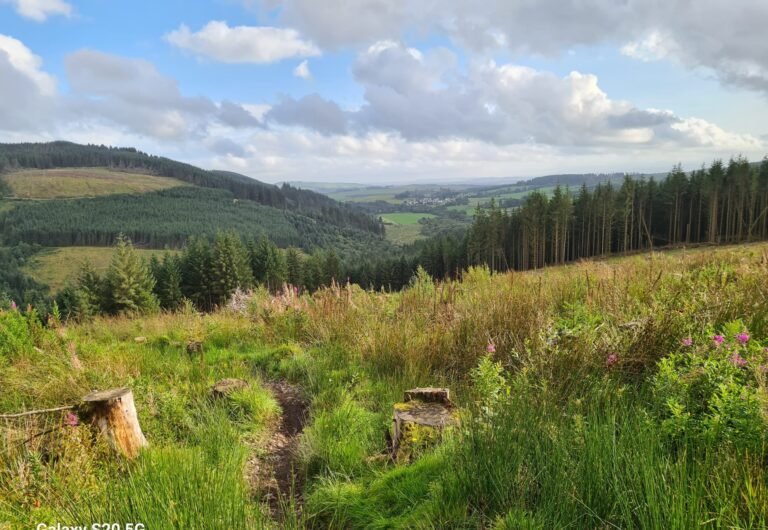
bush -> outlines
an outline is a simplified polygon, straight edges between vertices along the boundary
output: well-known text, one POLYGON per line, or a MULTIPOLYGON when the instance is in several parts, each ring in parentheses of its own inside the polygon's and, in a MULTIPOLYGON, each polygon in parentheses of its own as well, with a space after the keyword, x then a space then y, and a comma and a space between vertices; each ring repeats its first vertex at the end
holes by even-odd
POLYGON ((0 311, 0 360, 4 359, 11 359, 31 350, 34 346, 33 337, 30 328, 28 320, 23 314, 16 310, 0 311))

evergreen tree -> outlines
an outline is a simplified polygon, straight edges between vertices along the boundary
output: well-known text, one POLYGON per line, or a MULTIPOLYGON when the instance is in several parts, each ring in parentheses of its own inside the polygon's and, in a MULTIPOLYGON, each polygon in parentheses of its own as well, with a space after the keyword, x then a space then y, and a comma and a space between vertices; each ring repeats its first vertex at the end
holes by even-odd
POLYGON ((213 305, 213 299, 210 279, 211 259, 211 251, 209 243, 203 238, 194 238, 189 242, 181 259, 181 267, 182 279, 181 288, 183 295, 191 301, 198 309, 209 310, 213 305))
POLYGON ((302 262, 302 258, 297 249, 292 247, 287 249, 285 254, 286 268, 286 277, 287 281, 291 286, 300 287, 304 285, 304 278, 302 262))
POLYGON ((210 269, 210 282, 212 299, 215 304, 224 304, 238 288, 247 289, 252 286, 253 278, 246 250, 239 237, 233 233, 219 233, 215 238, 211 254, 210 269))
POLYGON ((162 262, 157 261, 157 268, 155 274, 156 283, 154 291, 159 300, 161 308, 171 310, 177 310, 181 305, 184 298, 181 287, 182 281, 180 259, 167 252, 163 257, 162 262))
POLYGON ((159 305, 157 299, 152 292, 154 287, 155 281, 146 262, 138 255, 129 239, 121 235, 118 238, 113 259, 105 278, 105 293, 106 309, 108 313, 117 314, 127 312, 149 312, 157 309, 159 305))

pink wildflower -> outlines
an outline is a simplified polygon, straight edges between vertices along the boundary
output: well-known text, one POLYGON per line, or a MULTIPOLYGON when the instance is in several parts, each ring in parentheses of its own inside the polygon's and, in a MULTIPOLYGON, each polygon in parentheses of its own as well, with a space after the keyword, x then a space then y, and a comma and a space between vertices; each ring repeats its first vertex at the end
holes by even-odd
POLYGON ((496 347, 493 341, 489 341, 487 346, 486 349, 488 353, 495 353, 496 351, 496 347))
POLYGON ((747 365, 747 360, 741 357, 738 353, 734 353, 730 358, 730 362, 733 364, 738 367, 743 367, 747 365))
POLYGON ((17 306, 15 302, 16 301, 11 301, 10 305, 10 309, 14 311, 17 310, 17 306))
POLYGON ((607 356, 606 363, 606 367, 610 367, 614 365, 618 362, 618 356, 616 353, 612 353, 607 356))
POLYGON ((750 339, 750 335, 745 332, 743 332, 736 335, 737 340, 743 345, 747 343, 750 339))
POLYGON ((724 336, 722 335, 714 335, 713 338, 713 342, 714 342, 716 346, 720 346, 725 340, 724 336))
POLYGON ((66 420, 66 424, 73 427, 79 425, 79 420, 76 414, 69 412, 67 415, 66 420))
POLYGON ((690 336, 685 338, 681 340, 681 342, 683 346, 689 347, 692 346, 693 342, 693 340, 690 336))

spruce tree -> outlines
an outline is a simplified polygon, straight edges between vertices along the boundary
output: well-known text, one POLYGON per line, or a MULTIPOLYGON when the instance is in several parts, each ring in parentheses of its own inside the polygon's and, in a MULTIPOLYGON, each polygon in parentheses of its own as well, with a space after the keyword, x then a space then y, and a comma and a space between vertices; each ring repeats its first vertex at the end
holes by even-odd
POLYGON ((155 292, 163 309, 174 310, 178 309, 183 301, 183 294, 181 288, 181 284, 182 278, 179 258, 166 252, 161 263, 158 261, 157 271, 155 275, 156 282, 155 292))
POLYGON ((210 273, 211 283, 211 291, 214 303, 219 304, 225 303, 238 288, 246 289, 250 288, 253 282, 253 278, 246 250, 238 236, 232 233, 219 233, 216 237, 212 248, 210 273))
POLYGON ((105 279, 105 296, 107 312, 114 314, 129 312, 149 312, 157 309, 159 305, 153 291, 155 281, 146 262, 136 252, 130 240, 121 234, 118 238, 113 258, 105 279))
POLYGON ((289 285, 296 287, 301 287, 303 284, 303 276, 304 278, 302 263, 302 259, 297 249, 291 247, 285 252, 286 266, 286 278, 289 285))
POLYGON ((183 295, 189 299, 196 307, 202 310, 209 310, 213 304, 210 279, 211 253, 210 246, 206 240, 201 238, 194 238, 189 241, 181 261, 182 284, 181 286, 183 295))

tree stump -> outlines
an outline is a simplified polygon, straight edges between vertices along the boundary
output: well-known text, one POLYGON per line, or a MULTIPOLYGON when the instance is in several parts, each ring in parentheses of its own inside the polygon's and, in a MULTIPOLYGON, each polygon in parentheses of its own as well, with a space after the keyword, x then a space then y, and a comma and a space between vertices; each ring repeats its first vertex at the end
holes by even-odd
POLYGON ((223 398, 228 396, 234 391, 246 388, 249 386, 248 382, 240 379, 228 378, 218 381, 211 389, 211 397, 215 399, 223 398))
POLYGON ((411 460, 420 452, 426 448, 436 444, 442 436, 444 429, 457 423, 457 415, 453 405, 449 398, 449 390, 444 388, 418 388, 405 391, 403 403, 394 404, 392 443, 391 452, 392 459, 397 462, 406 462, 411 460))
POLYGON ((140 426, 137 415, 132 392, 128 387, 108 390, 92 392, 83 398, 83 409, 100 431, 106 438, 113 449, 128 458, 133 458, 138 455, 139 451, 148 445, 140 426))

